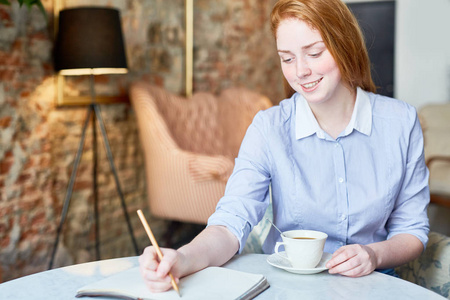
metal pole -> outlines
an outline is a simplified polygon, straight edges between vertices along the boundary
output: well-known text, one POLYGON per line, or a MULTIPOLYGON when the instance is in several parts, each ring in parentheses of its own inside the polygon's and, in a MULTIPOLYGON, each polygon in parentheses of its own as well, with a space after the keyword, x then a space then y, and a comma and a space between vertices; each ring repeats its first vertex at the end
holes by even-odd
POLYGON ((71 197, 78 167, 81 159, 83 148, 85 140, 87 126, 89 122, 93 108, 92 106, 89 106, 87 116, 84 123, 83 127, 82 134, 74 163, 65 198, 62 211, 61 218, 59 225, 57 229, 57 233, 54 244, 49 265, 50 270, 53 266, 54 259, 59 241, 59 239, 63 225, 65 221, 69 207, 71 197))
MULTIPOLYGON (((93 186, 94 208, 94 220, 95 242, 95 246, 96 256, 97 260, 100 260, 100 241, 99 218, 99 209, 98 192, 97 175, 98 171, 97 140, 96 112, 94 109, 93 120, 92 119, 93 129, 93 186)), ((94 105, 96 105, 96 101, 94 85, 94 76, 91 72, 90 78, 91 100, 91 106, 94 108, 94 105)))
POLYGON ((124 196, 121 189, 119 180, 115 166, 109 142, 107 137, 106 130, 104 124, 98 105, 94 105, 94 109, 99 125, 103 138, 107 156, 109 161, 111 170, 113 174, 118 194, 120 198, 123 211, 127 224, 129 233, 133 243, 134 248, 136 255, 140 255, 138 248, 137 243, 135 239, 129 216, 127 210, 126 203, 124 199, 124 196))
POLYGON ((137 244, 131 224, 123 194, 121 188, 120 183, 115 166, 112 153, 104 124, 101 114, 99 106, 95 102, 95 95, 94 82, 93 75, 91 75, 91 94, 93 98, 92 102, 94 109, 94 114, 97 119, 103 138, 107 156, 110 166, 111 170, 113 174, 117 190, 120 198, 123 211, 127 224, 128 229, 134 248, 136 255, 140 255, 137 244))
POLYGON ((76 155, 63 206, 61 217, 52 251, 48 269, 52 269, 57 248, 59 243, 59 239, 68 211, 78 168, 81 158, 85 141, 87 127, 92 114, 93 112, 93 189, 94 203, 95 233, 96 239, 95 246, 97 259, 100 259, 99 242, 99 221, 98 186, 97 177, 98 169, 96 121, 98 121, 104 141, 106 152, 115 181, 118 194, 120 198, 122 207, 127 224, 128 229, 134 248, 136 255, 140 254, 131 224, 126 205, 113 159, 103 120, 98 106, 95 99, 94 80, 93 73, 90 79, 92 101, 88 108, 88 112, 83 126, 81 140, 76 155))

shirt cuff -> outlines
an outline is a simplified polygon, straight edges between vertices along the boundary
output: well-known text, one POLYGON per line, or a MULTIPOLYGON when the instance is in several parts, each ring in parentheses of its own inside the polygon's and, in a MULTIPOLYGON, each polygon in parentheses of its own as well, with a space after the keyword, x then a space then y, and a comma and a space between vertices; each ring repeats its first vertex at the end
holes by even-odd
POLYGON ((415 231, 402 232, 398 231, 390 232, 387 237, 387 239, 389 239, 394 236, 400 234, 404 233, 405 234, 410 234, 414 236, 420 240, 422 242, 424 251, 425 251, 428 241, 428 235, 429 231, 423 232, 425 231, 417 230, 413 230, 415 231))
POLYGON ((239 247, 238 254, 242 252, 245 246, 245 243, 251 231, 250 224, 246 221, 240 217, 226 211, 218 209, 212 214, 208 220, 207 226, 214 226, 212 225, 221 226, 225 226, 230 232, 236 236, 240 245, 239 247))

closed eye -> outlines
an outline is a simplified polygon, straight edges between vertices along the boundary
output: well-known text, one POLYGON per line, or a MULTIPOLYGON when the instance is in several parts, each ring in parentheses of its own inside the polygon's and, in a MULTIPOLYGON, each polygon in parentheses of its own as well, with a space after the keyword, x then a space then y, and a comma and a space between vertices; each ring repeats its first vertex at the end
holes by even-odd
POLYGON ((293 62, 294 58, 292 57, 280 57, 282 63, 286 63, 288 64, 292 62, 293 62))
POLYGON ((323 51, 320 52, 308 54, 309 56, 314 58, 319 57, 320 57, 323 52, 323 51))

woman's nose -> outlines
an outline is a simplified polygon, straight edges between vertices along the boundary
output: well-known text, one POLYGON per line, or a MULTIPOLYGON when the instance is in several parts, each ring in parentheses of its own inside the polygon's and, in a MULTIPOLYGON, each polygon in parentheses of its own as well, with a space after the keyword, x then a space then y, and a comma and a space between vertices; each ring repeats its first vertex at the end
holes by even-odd
POLYGON ((311 75, 311 70, 308 65, 304 60, 298 59, 297 62, 297 77, 301 78, 304 77, 311 75))

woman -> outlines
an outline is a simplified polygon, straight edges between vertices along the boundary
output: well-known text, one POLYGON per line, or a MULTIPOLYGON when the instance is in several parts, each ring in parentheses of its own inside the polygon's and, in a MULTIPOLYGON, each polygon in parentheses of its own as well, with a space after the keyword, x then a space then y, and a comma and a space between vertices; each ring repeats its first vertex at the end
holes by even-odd
MULTIPOLYGON (((170 288, 169 270, 177 279, 208 266, 219 266, 241 251, 252 228, 261 220, 268 205, 269 183, 272 187, 274 221, 281 230, 308 229, 326 232, 328 236, 324 251, 334 253, 327 265, 330 273, 354 277, 366 275, 377 269, 389 273, 395 267, 418 257, 427 244, 428 224, 426 209, 429 201, 428 172, 424 162, 422 133, 415 109, 404 102, 374 94, 375 88, 370 75, 370 64, 360 29, 354 17, 340 0, 279 0, 271 13, 271 23, 284 76, 288 84, 289 98, 272 108, 257 114, 242 143, 233 173, 228 182, 224 197, 219 202, 216 211, 208 221, 208 227, 190 243, 177 250, 164 249, 164 259, 159 263, 154 248, 148 247, 140 258, 141 272, 151 291, 163 291, 170 288)), ((265 253, 272 253, 275 242, 281 238, 272 228, 263 246, 265 253)))

